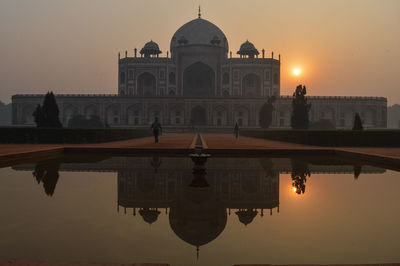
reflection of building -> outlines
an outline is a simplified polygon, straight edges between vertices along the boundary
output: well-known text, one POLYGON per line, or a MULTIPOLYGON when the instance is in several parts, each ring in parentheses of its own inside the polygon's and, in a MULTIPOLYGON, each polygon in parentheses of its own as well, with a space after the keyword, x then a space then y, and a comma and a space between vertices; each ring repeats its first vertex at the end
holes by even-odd
MULTIPOLYGON (((266 101, 266 97, 275 95, 278 99, 274 113, 273 125, 277 127, 290 127, 291 97, 281 95, 280 74, 281 56, 274 56, 272 52, 267 54, 263 48, 261 52, 249 41, 244 42, 237 53, 239 57, 233 58, 229 49, 228 40, 223 31, 209 21, 199 17, 185 24, 176 31, 171 40, 169 53, 162 57, 157 43, 150 41, 138 52, 136 47, 132 56, 126 55, 118 58, 118 95, 57 95, 61 119, 65 126, 73 115, 78 114, 86 116, 97 115, 110 126, 139 126, 148 125, 157 115, 163 125, 178 127, 187 127, 193 124, 217 127, 232 127, 236 121, 243 127, 257 127, 259 123, 259 115, 261 107, 266 101)), ((355 112, 359 112, 364 122, 365 127, 386 127, 386 99, 381 97, 317 97, 309 97, 312 107, 310 116, 312 121, 328 119, 337 127, 349 129, 352 125, 355 112)), ((13 124, 33 124, 32 111, 43 100, 43 95, 14 95, 12 99, 13 107, 13 124)))
POLYGON ((197 248, 214 240, 224 230, 227 220, 227 213, 231 214, 231 209, 235 209, 239 220, 246 225, 252 222, 258 213, 262 216, 266 208, 271 214, 275 207, 279 212, 279 173, 270 169, 265 170, 257 159, 255 163, 241 169, 230 170, 224 159, 212 158, 205 177, 209 186, 201 187, 192 187, 192 181, 194 177, 192 170, 193 165, 189 159, 181 158, 164 158, 160 168, 155 170, 142 163, 142 168, 132 168, 132 170, 123 170, 118 172, 118 208, 124 208, 125 213, 129 211, 135 215, 139 213, 143 220, 150 224, 156 221, 161 209, 165 209, 169 216, 170 225, 175 234, 183 240, 197 248), (173 167, 176 165, 184 165, 184 167, 173 167))
MULTIPOLYGON (((147 223, 152 224, 157 222, 159 215, 168 215, 171 228, 177 236, 186 242, 197 247, 209 243, 220 235, 225 228, 228 215, 232 215, 245 225, 252 223, 257 216, 264 216, 264 212, 271 215, 275 212, 279 212, 279 172, 291 172, 293 167, 293 160, 285 158, 211 158, 207 161, 205 177, 209 186, 193 187, 193 164, 190 158, 182 157, 156 157, 152 158, 134 157, 115 157, 107 159, 101 156, 90 161, 83 156, 78 160, 71 157, 54 159, 35 165, 15 165, 13 169, 31 171, 35 169, 34 174, 37 179, 38 173, 50 172, 47 169, 58 169, 52 172, 53 180, 49 175, 42 180, 46 189, 48 183, 54 190, 58 177, 58 170, 63 171, 109 171, 118 173, 118 210, 141 217, 147 223)), ((327 162, 318 158, 312 162, 302 161, 312 173, 318 172, 329 173, 353 173, 355 167, 338 160, 328 160, 333 165, 322 165, 327 162)), ((359 171, 363 173, 382 173, 386 170, 370 166, 360 166, 359 171)))

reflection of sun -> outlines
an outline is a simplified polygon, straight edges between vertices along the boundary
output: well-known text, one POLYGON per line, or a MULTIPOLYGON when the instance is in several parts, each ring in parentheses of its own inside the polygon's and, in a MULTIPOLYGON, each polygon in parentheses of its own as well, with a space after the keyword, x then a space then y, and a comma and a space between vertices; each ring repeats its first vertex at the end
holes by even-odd
POLYGON ((296 77, 297 76, 301 74, 301 70, 299 68, 295 68, 293 71, 293 73, 296 77))
POLYGON ((295 193, 297 191, 296 187, 292 187, 292 189, 295 193))

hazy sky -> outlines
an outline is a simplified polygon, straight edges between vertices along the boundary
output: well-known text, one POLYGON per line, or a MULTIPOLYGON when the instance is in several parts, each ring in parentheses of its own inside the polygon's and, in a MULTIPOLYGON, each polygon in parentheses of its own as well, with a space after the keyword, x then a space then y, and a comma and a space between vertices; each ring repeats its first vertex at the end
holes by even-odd
POLYGON ((0 100, 10 103, 12 94, 31 93, 44 93, 51 89, 57 93, 117 93, 117 53, 127 50, 131 56, 135 47, 139 49, 151 39, 158 43, 164 55, 169 48, 170 38, 179 27, 190 20, 196 18, 198 5, 202 6, 202 16, 222 29, 227 36, 230 48, 235 56, 241 43, 248 39, 260 50, 265 49, 268 55, 273 51, 282 55, 282 67, 281 94, 291 94, 296 84, 306 83, 310 95, 346 95, 383 96, 388 98, 389 104, 400 103, 400 1, 396 0, 292 0, 201 0, 195 1, 179 0, 0 0, 0 100), (297 78, 291 73, 295 67, 302 69, 302 74, 297 78))

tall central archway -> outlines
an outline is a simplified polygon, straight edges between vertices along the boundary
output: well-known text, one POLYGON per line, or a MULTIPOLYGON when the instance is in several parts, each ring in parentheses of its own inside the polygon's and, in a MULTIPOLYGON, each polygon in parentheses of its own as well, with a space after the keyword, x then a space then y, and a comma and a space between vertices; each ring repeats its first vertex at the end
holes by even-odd
POLYGON ((215 87, 215 73, 212 68, 205 64, 201 62, 196 62, 185 69, 183 75, 183 90, 184 96, 193 97, 207 97, 213 95, 215 87))
POLYGON ((206 117, 206 111, 203 107, 199 106, 197 106, 193 108, 191 112, 191 121, 192 125, 206 125, 207 120, 206 117))

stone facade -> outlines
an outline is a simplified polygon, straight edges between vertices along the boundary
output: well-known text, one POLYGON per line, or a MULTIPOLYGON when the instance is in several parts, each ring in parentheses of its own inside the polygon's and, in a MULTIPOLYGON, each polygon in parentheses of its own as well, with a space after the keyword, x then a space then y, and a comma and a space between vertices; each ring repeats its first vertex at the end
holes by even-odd
MULTIPOLYGON (((124 59, 118 56, 118 95, 56 95, 62 122, 66 126, 70 117, 79 114, 89 117, 97 114, 103 122, 113 127, 149 126, 156 116, 165 127, 189 128, 193 126, 230 128, 237 122, 242 127, 259 127, 259 110, 269 96, 276 96, 272 127, 290 127, 291 97, 280 95, 280 54, 276 60, 273 53, 267 59, 264 48, 261 55, 252 43, 245 41, 237 53, 241 57, 233 59, 225 34, 216 26, 203 18, 198 18, 187 23, 177 30, 171 39, 170 52, 164 57, 158 56, 161 52, 157 44, 150 40, 139 52, 135 49, 131 58, 126 51, 124 59)), ((310 117, 311 121, 327 119, 338 128, 351 128, 356 111, 360 114, 366 128, 386 128, 386 119, 387 99, 380 97, 315 97, 308 97, 312 105, 310 117)), ((14 95, 12 99, 13 107, 13 125, 33 125, 32 113, 37 104, 42 103, 43 95, 14 95)))

